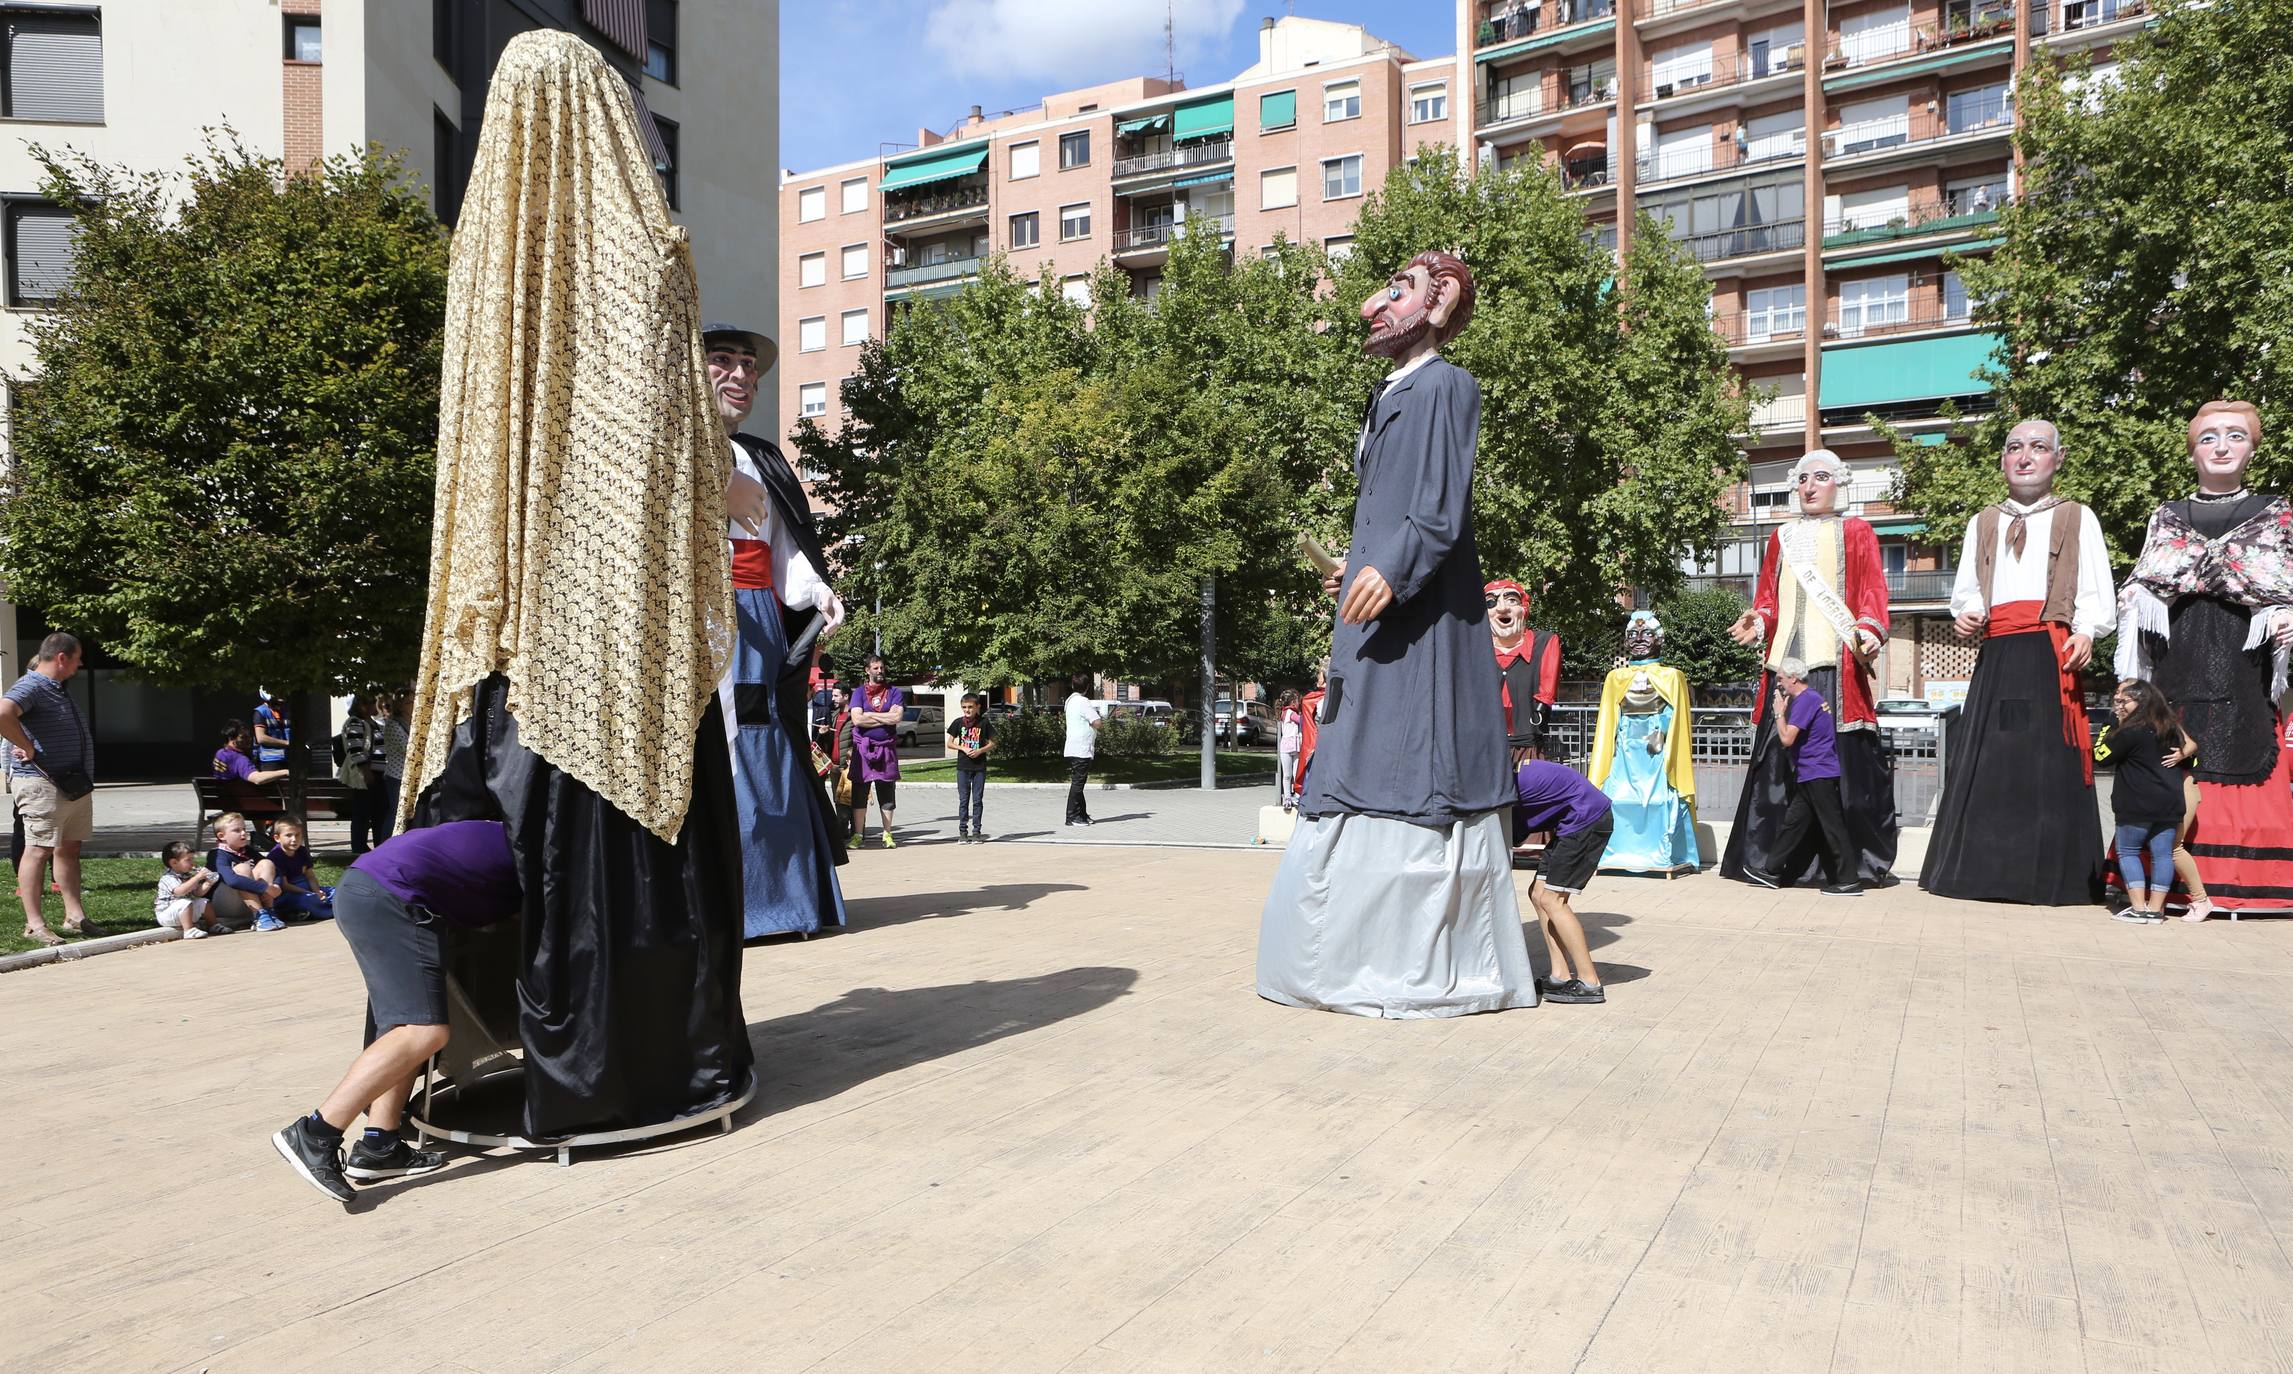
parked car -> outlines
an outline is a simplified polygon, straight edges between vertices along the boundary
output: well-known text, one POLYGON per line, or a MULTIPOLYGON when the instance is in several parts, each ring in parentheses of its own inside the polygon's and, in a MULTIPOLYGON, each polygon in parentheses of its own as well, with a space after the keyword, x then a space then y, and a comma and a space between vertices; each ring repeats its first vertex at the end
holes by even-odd
POLYGON ((903 719, 897 731, 897 743, 900 748, 915 748, 921 742, 937 745, 943 740, 946 727, 943 707, 936 703, 923 703, 904 706, 903 719))
POLYGON ((1278 724, 1267 704, 1259 701, 1242 701, 1240 721, 1237 725, 1234 713, 1235 703, 1230 699, 1219 699, 1214 706, 1214 715, 1219 742, 1246 747, 1275 744, 1278 739, 1278 724))
POLYGON ((1163 728, 1176 728, 1176 713, 1170 702, 1163 700, 1142 700, 1138 701, 1117 701, 1105 703, 1109 718, 1136 718, 1163 728))

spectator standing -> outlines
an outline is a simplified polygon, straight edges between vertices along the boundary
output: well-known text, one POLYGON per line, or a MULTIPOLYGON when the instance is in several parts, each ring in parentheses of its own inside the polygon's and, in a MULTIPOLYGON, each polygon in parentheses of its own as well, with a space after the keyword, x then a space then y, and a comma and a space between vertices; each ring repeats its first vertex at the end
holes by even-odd
POLYGON ((292 730, 288 704, 283 697, 259 691, 260 700, 250 719, 254 734, 254 758, 260 768, 285 770, 289 768, 288 758, 292 730))
POLYGON ((223 743, 213 756, 211 767, 214 776, 221 778, 235 778, 260 786, 285 778, 291 771, 285 767, 259 768, 254 755, 253 731, 246 723, 232 719, 220 729, 223 743))
POLYGON ((407 718, 413 699, 411 689, 383 695, 379 703, 382 710, 382 755, 381 759, 382 787, 380 819, 372 841, 376 847, 389 838, 396 826, 409 743, 407 718))
POLYGON ((1294 690, 1285 690, 1277 700, 1277 710, 1279 715, 1277 789, 1278 802, 1286 810, 1293 810, 1296 806, 1298 761, 1303 739, 1303 719, 1300 695, 1294 690))
POLYGON ((980 841, 986 838, 981 824, 988 755, 995 747, 994 725, 985 718, 983 697, 976 693, 966 693, 961 702, 962 715, 948 727, 947 734, 950 745, 956 752, 955 768, 959 811, 959 840, 980 841))
POLYGON ((172 841, 162 849, 163 872, 158 881, 155 896, 155 916, 158 927, 179 929, 185 939, 197 939, 223 931, 209 913, 210 897, 217 885, 217 877, 213 871, 197 865, 195 848, 189 842, 172 841))
POLYGON ((1794 784, 1773 854, 1780 867, 1776 874, 1746 865, 1745 874, 1757 884, 1775 889, 1783 884, 1777 873, 1789 873, 1811 830, 1819 830, 1821 857, 1827 880, 1821 891, 1828 895, 1861 895, 1840 794, 1841 768, 1837 756, 1835 726, 1829 706, 1820 692, 1809 691, 1806 661, 1789 655, 1776 665, 1775 674, 1779 681, 1772 707, 1778 714, 1777 739, 1791 754, 1794 784))
POLYGON ((353 696, 339 739, 341 758, 336 777, 350 793, 350 828, 352 857, 362 854, 389 834, 390 821, 379 818, 382 796, 381 760, 383 749, 383 731, 371 698, 362 694, 353 696))
POLYGON ((51 858, 65 913, 65 930, 82 936, 104 933, 87 918, 81 895, 80 848, 92 832, 93 747, 90 732, 64 685, 82 666, 83 648, 74 635, 51 632, 42 642, 29 670, 0 699, 0 736, 16 747, 10 775, 16 811, 24 826, 26 843, 18 867, 18 896, 26 917, 25 937, 50 946, 64 942, 46 923, 42 907, 42 889, 51 858))
POLYGON ((1092 825, 1085 799, 1088 776, 1095 753, 1097 733, 1105 723, 1104 705, 1087 698, 1084 690, 1090 683, 1090 675, 1079 673, 1071 678, 1071 691, 1065 702, 1065 732, 1064 755, 1070 768, 1070 783, 1064 825, 1092 825))
POLYGON ((882 823, 882 846, 894 848, 893 821, 899 767, 897 733, 905 712, 904 689, 888 685, 884 659, 872 655, 867 662, 867 678, 856 695, 850 716, 853 726, 850 774, 854 782, 851 836, 855 844, 862 843, 869 793, 873 789, 882 823))

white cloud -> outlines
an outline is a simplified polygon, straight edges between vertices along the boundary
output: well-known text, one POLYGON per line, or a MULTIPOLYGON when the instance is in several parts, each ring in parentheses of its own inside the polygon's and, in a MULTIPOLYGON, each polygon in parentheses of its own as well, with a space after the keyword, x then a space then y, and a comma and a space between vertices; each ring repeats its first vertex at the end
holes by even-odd
MULTIPOLYGON (((992 76, 1049 83, 1053 89, 1092 84, 1126 75, 1159 75, 1163 69, 1166 6, 1163 0, 939 0, 924 27, 927 46, 956 77, 992 76)), ((1169 9, 1179 70, 1219 48, 1242 12, 1243 0, 1171 0, 1169 9)))

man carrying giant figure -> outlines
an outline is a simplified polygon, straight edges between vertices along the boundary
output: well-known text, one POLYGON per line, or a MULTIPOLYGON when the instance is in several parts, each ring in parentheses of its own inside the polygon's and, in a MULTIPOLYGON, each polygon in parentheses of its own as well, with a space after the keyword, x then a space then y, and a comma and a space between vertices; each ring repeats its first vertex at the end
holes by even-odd
POLYGON ((812 764, 807 701, 812 642, 841 623, 844 607, 824 579, 826 565, 812 515, 797 476, 775 444, 739 431, 777 348, 759 332, 713 322, 702 330, 710 385, 730 443, 727 501, 737 635, 733 664, 718 692, 729 733, 742 842, 743 937, 812 932, 847 920, 834 867, 847 857, 829 818, 829 797, 812 764))
POLYGON ((2063 455, 2055 425, 2046 420, 2027 420, 2010 429, 2000 459, 2010 497, 1977 513, 1967 528, 1951 604, 1958 634, 1983 637, 1960 723, 1953 730, 1944 795, 1919 885, 1940 896, 2041 905, 2085 905, 2101 896, 2102 843, 2092 779, 2093 753, 2081 682, 2095 640, 2112 629, 2114 606, 2107 547, 2093 512, 2052 492, 2063 455))
POLYGON ((1385 1018, 1447 1016, 1536 1004, 1536 992, 1511 874, 1509 811, 1516 799, 1470 511, 1480 400, 1475 379, 1437 354, 1471 319, 1475 287, 1463 261, 1432 251, 1412 259, 1362 305, 1366 352, 1395 362, 1374 392, 1354 458, 1359 490, 1348 557, 1324 582, 1339 601, 1316 748, 1294 830, 1263 911, 1257 967, 1259 995, 1291 1005, 1385 1018))
POLYGON ((1791 470, 1801 515, 1770 534, 1753 604, 1730 629, 1739 644, 1764 646, 1764 672, 1754 706, 1754 740, 1744 788, 1722 862, 1723 876, 1749 881, 1766 874, 1786 884, 1820 873, 1818 856, 1776 854, 1791 796, 1793 763, 1776 740, 1776 723, 1768 708, 1778 683, 1776 668, 1787 658, 1802 658, 1809 666, 1808 687, 1821 693, 1836 723, 1842 803, 1852 849, 1844 879, 1869 883, 1889 882, 1899 840, 1890 761, 1877 729, 1870 665, 1889 633, 1888 593, 1875 533, 1866 521, 1838 513, 1848 466, 1827 449, 1807 453, 1791 470))
POLYGON ((717 688, 733 657, 735 625, 726 534, 727 443, 706 373, 690 244, 671 218, 624 79, 578 38, 545 29, 512 39, 492 76, 477 156, 453 241, 447 299, 429 601, 406 762, 401 822, 501 821, 523 909, 489 938, 446 939, 442 955, 483 1023, 523 1046, 523 1135, 533 1139, 659 1126, 728 1107, 753 1090, 753 1057, 739 998, 742 877, 734 788, 717 688))
POLYGON ((2201 406, 2186 430, 2198 488, 2190 497, 2161 505, 2151 517, 2141 555, 2119 595, 2117 676, 2152 680, 2181 712, 2183 729, 2196 748, 2193 773, 2199 792, 2198 816, 2187 845, 2214 905, 2228 911, 2293 910, 2293 755, 2281 749, 2277 703, 2286 689, 2289 648, 2293 648, 2293 503, 2246 489, 2243 477, 2262 435, 2260 416, 2251 403, 2220 399, 2201 406))

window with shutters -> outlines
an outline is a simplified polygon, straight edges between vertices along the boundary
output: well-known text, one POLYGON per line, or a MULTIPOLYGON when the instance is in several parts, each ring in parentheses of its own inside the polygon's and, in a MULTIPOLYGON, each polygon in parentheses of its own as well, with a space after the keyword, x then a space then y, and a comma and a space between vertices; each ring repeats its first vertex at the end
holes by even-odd
POLYGON ((801 189, 798 195, 798 219, 800 223, 815 222, 825 217, 825 186, 801 189))
POLYGON ((799 289, 823 286, 826 280, 826 252, 814 252, 801 255, 799 259, 799 289))
POLYGON ((656 169, 662 180, 667 204, 671 210, 681 210, 681 193, 678 169, 681 135, 680 126, 675 122, 655 115, 654 120, 666 155, 656 169))
POLYGON ((804 417, 820 417, 826 414, 827 409, 826 386, 823 382, 803 383, 799 387, 800 415, 804 417))
POLYGON ((1362 155, 1354 154, 1326 160, 1321 163, 1323 178, 1323 200, 1332 200, 1362 195, 1362 155))
POLYGON ((826 316, 799 319, 799 352, 821 351, 826 348, 826 316))
POLYGON ((864 309, 844 311, 840 317, 841 331, 841 341, 844 346, 855 346, 865 343, 869 335, 870 316, 868 310, 864 309))
POLYGON ((842 278, 848 280, 866 277, 868 270, 868 250, 865 244, 843 246, 840 257, 840 269, 842 278))
POLYGON ((647 48, 644 67, 646 75, 669 85, 678 85, 677 43, 678 39, 678 0, 646 0, 646 36, 647 48))
POLYGON ((1061 134, 1059 141, 1059 166, 1063 170, 1085 166, 1090 163, 1090 133, 1086 130, 1061 134))
POLYGON ((0 114, 8 118, 77 123, 101 123, 104 113, 100 18, 94 13, 0 9, 0 21, 4 21, 7 49, 4 89, 0 89, 0 114))
POLYGON ((1291 207, 1297 204, 1297 176, 1295 167, 1286 167, 1261 171, 1261 209, 1273 209, 1291 207))
POLYGON ((1039 140, 1011 146, 1009 153, 1009 176, 1011 180, 1029 179, 1040 175, 1040 158, 1041 150, 1039 140))
POLYGON ((1033 247, 1039 243, 1040 237, 1039 212, 1030 212, 1009 216, 1009 246, 1014 249, 1033 247))
POLYGON ((1091 235, 1091 205, 1086 202, 1062 207, 1060 213, 1060 236, 1062 241, 1074 241, 1087 238, 1091 235))
POLYGON ((8 304, 12 307, 36 307, 54 300, 68 283, 73 272, 75 252, 75 228, 71 212, 48 201, 13 201, 6 206, 4 244, 8 275, 8 304))
POLYGON ((1908 318, 1908 281, 1906 275, 1899 273, 1841 283, 1839 289, 1839 336, 1845 338, 1856 337, 1871 329, 1901 324, 1908 318))

